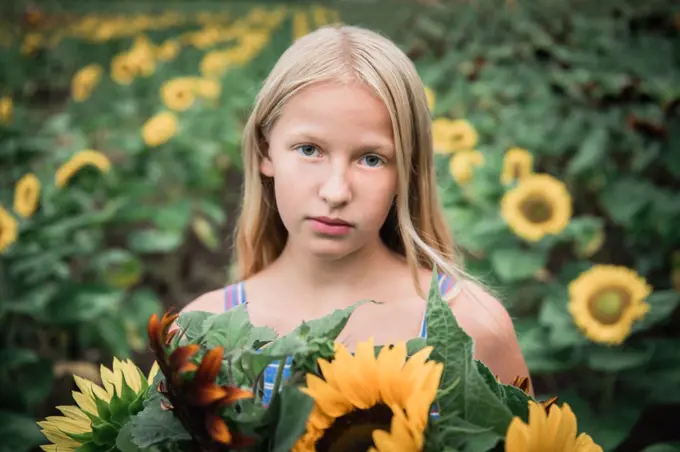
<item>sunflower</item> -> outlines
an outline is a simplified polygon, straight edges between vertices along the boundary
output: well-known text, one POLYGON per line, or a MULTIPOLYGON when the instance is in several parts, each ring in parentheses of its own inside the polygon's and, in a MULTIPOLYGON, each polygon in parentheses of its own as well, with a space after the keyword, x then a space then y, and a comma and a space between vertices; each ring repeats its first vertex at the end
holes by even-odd
POLYGON ((434 400, 443 368, 442 364, 426 360, 433 349, 427 346, 406 360, 406 345, 402 342, 390 347, 383 347, 376 359, 374 351, 373 340, 358 344, 355 355, 350 354, 344 346, 336 344, 333 362, 320 359, 318 362, 323 378, 307 373, 305 393, 314 399, 315 403, 307 423, 306 431, 293 448, 297 452, 321 450, 366 450, 387 451, 395 441, 399 441, 403 452, 422 450, 424 432, 431 406, 434 400))
MULTIPOLYGON (((158 370, 158 366, 154 364, 148 376, 144 376, 139 368, 130 361, 120 361, 114 357, 112 370, 102 365, 100 372, 103 388, 90 381, 74 375, 74 380, 80 391, 73 391, 73 397, 77 405, 73 406, 58 406, 57 408, 64 416, 50 416, 38 423, 43 434, 52 444, 40 446, 44 451, 74 451, 85 445, 94 446, 93 442, 101 445, 110 442, 111 433, 117 431, 133 415, 142 409, 144 397, 158 370), (104 405, 108 409, 114 402, 117 406, 116 413, 113 417, 102 412, 104 405), (123 419, 116 416, 124 412, 128 415, 123 419), (129 406, 127 410, 120 410, 122 404, 129 406), (108 435, 108 441, 101 435, 108 435)), ((113 435, 114 442, 117 435, 113 435)), ((107 444, 110 448, 114 444, 107 444)))
POLYGON ((16 240, 18 235, 18 224, 16 219, 6 210, 0 205, 0 254, 5 253, 16 240))
POLYGON ((503 185, 509 185, 516 180, 520 180, 528 175, 532 173, 534 160, 533 155, 527 150, 522 148, 514 147, 507 151, 504 156, 503 165, 500 180, 503 185))
POLYGON ((640 319, 649 311, 649 305, 643 301, 652 291, 652 287, 648 285, 644 279, 634 271, 625 267, 610 265, 596 265, 581 274, 569 284, 569 298, 568 309, 572 316, 576 325, 583 331, 585 336, 593 341, 604 344, 617 345, 623 342, 630 333, 632 325, 635 321, 640 319))
MULTIPOLYGON (((529 378, 525 377, 518 376, 513 379, 513 381, 509 384, 523 391, 524 393, 529 394, 531 385, 529 378)), ((539 402, 542 407, 547 411, 558 401, 558 397, 552 397, 544 401, 539 402)), ((500 377, 496 376, 497 379, 500 383, 500 377)))
POLYGON ((135 59, 128 51, 114 56, 111 62, 110 74, 113 81, 121 85, 129 85, 134 81, 137 71, 135 59))
POLYGON ((557 451, 582 452, 602 452, 603 450, 600 446, 596 445, 590 436, 584 433, 577 436, 577 420, 569 405, 565 403, 561 408, 556 405, 551 406, 548 414, 540 404, 529 402, 529 423, 524 423, 520 417, 513 418, 509 425, 506 435, 505 444, 505 452, 534 452, 557 451))
POLYGON ((193 105, 196 100, 196 79, 193 77, 181 77, 166 81, 166 82, 161 85, 161 98, 163 102, 170 110, 181 111, 187 110, 193 105))
POLYGON ((39 179, 32 172, 23 176, 17 183, 15 187, 14 198, 14 211, 19 215, 25 218, 31 217, 35 212, 38 206, 40 198, 41 184, 39 179))
POLYGON ((81 102, 87 99, 91 95, 92 91, 99 81, 103 72, 103 70, 101 66, 97 64, 91 64, 84 67, 77 72, 72 79, 71 90, 73 99, 77 102, 81 102))
POLYGON ((13 103, 12 98, 8 97, 2 97, 0 100, 0 124, 8 124, 11 122, 13 114, 13 103))
POLYGON ((158 113, 144 123, 142 130, 142 136, 147 146, 154 147, 158 146, 167 142, 176 135, 179 126, 179 122, 177 117, 174 113, 167 111, 158 113))
POLYGON ((74 175, 84 167, 87 166, 93 166, 104 172, 109 172, 111 164, 108 158, 101 152, 93 150, 84 150, 77 153, 68 161, 60 166, 57 170, 55 176, 55 185, 60 188, 64 187, 74 175))
POLYGON ((169 39, 156 48, 155 53, 156 58, 161 61, 166 62, 172 61, 176 58, 179 53, 180 49, 180 44, 177 40, 173 39, 169 39))
POLYGON ((484 163, 484 156, 481 152, 474 150, 476 151, 466 151, 457 153, 450 159, 449 166, 449 172, 453 179, 460 185, 467 185, 472 179, 474 167, 481 167, 484 163))
POLYGON ((220 83, 216 80, 212 79, 201 78, 196 81, 196 91, 199 96, 205 99, 210 100, 214 100, 218 99, 221 93, 221 87, 220 83))
POLYGON ((469 150, 475 147, 478 141, 478 134, 474 127, 466 120, 461 119, 457 120, 452 120, 445 118, 439 118, 434 120, 432 124, 433 144, 435 153, 450 154, 462 150, 469 150))
POLYGON ((517 186, 505 193, 501 201, 501 213, 511 230, 517 235, 525 240, 534 242, 542 239, 547 234, 559 234, 569 223, 572 213, 572 199, 564 183, 547 174, 531 174, 521 180, 517 186))

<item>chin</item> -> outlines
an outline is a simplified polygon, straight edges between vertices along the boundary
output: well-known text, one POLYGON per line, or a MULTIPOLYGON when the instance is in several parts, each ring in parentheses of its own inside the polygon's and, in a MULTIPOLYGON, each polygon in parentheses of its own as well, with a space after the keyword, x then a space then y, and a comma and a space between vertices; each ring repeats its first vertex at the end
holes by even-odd
POLYGON ((359 250, 356 246, 352 246, 346 241, 340 240, 336 241, 328 239, 322 239, 309 241, 306 247, 309 253, 319 258, 332 260, 341 259, 359 250))

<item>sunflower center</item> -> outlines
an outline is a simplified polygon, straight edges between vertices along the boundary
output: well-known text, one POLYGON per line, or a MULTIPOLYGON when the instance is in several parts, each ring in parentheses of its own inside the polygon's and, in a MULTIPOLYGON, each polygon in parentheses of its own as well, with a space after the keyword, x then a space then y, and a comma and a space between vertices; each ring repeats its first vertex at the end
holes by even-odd
POLYGON ((617 288, 610 288, 599 292, 593 296, 589 302, 589 307, 592 315, 599 321, 604 324, 615 324, 621 317, 625 308, 630 302, 628 294, 622 290, 617 288))
POLYGON ((392 417, 392 410, 387 406, 382 404, 378 404, 366 410, 356 410, 336 419, 317 442, 316 447, 316 452, 342 452, 365 451, 373 446, 373 442, 372 435, 375 430, 390 430, 390 425, 392 417))
POLYGON ((540 224, 549 220, 553 214, 553 208, 545 198, 538 196, 530 197, 521 203, 520 209, 525 217, 532 223, 540 224))

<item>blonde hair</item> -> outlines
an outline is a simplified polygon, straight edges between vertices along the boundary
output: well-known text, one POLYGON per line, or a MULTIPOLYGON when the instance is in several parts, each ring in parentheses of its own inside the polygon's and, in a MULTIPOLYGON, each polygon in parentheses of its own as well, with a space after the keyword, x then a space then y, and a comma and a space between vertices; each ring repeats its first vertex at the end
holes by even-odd
POLYGON ((432 269, 436 265, 440 272, 458 277, 465 276, 455 250, 454 244, 437 197, 431 133, 431 120, 423 83, 410 59, 392 42, 378 33, 354 26, 327 26, 319 29, 299 39, 283 53, 262 86, 244 131, 243 147, 244 173, 244 191, 242 207, 235 234, 235 256, 238 280, 245 280, 262 270, 280 256, 287 239, 287 232, 277 212, 272 182, 261 176, 259 166, 270 131, 290 98, 309 85, 327 81, 344 82, 359 81, 372 88, 387 107, 393 126, 398 172, 398 190, 395 205, 381 231, 381 237, 389 248, 405 257, 419 293, 418 268, 432 269))

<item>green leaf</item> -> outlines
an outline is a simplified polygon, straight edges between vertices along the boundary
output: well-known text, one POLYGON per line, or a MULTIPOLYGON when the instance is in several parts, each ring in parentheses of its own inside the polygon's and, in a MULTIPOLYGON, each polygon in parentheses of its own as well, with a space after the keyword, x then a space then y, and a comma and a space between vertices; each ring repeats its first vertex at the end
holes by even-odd
POLYGON ((518 248, 497 249, 491 252, 490 259, 494 271, 501 281, 506 283, 518 281, 533 277, 535 273, 546 265, 548 255, 545 251, 539 250, 523 250, 518 248))
POLYGON ((600 200, 609 215, 616 224, 623 226, 627 226, 637 214, 653 201, 655 192, 654 186, 649 182, 645 180, 640 180, 624 177, 616 180, 604 188, 600 194, 600 200), (631 196, 632 192, 636 196, 631 196))
POLYGON ((655 325, 668 321, 680 302, 680 293, 674 290, 667 290, 663 291, 654 291, 645 301, 650 305, 650 309, 640 321, 636 322, 633 326, 633 332, 637 332, 646 330, 655 325))
POLYGON ((512 413, 513 417, 516 416, 521 418, 524 422, 528 422, 529 410, 529 402, 535 400, 522 390, 511 385, 502 385, 503 394, 503 398, 507 407, 509 408, 512 413))
POLYGON ((298 388, 286 385, 280 393, 280 408, 274 438, 274 442, 272 452, 287 452, 291 450, 296 442, 301 436, 305 432, 307 420, 314 405, 314 400, 307 395, 301 392, 298 388))
POLYGON ((153 219, 155 226, 159 229, 165 231, 172 231, 180 235, 186 228, 192 214, 191 203, 189 199, 184 198, 177 201, 172 204, 166 205, 155 210, 153 219))
POLYGON ((441 442, 447 446, 463 452, 473 452, 493 450, 494 446, 504 437, 490 429, 478 426, 459 417, 454 417, 441 425, 441 442))
POLYGON ((121 290, 112 289, 105 286, 90 284, 78 285, 74 283, 64 286, 58 296, 46 307, 40 319, 47 323, 58 324, 78 324, 93 321, 104 315, 113 315, 117 313, 124 294, 121 290))
POLYGON ((607 129, 603 127, 594 127, 583 140, 581 145, 576 153, 570 160, 566 170, 567 174, 571 175, 578 174, 588 170, 593 170, 603 159, 606 155, 609 135, 607 129))
POLYGON ((126 250, 114 249, 105 252, 98 256, 94 263, 94 265, 105 282, 113 287, 120 289, 126 289, 136 284, 140 280, 143 271, 142 262, 133 254, 126 250))
POLYGON ((188 341, 192 342, 207 333, 207 329, 205 328, 206 322, 217 314, 201 311, 182 312, 176 320, 177 324, 188 341))
POLYGON ((53 389, 53 364, 50 360, 40 357, 37 361, 25 364, 20 367, 15 368, 11 376, 11 385, 14 391, 8 391, 3 394, 3 407, 8 408, 25 410, 38 404, 44 402, 45 399, 53 389))
POLYGON ((173 231, 165 231, 150 229, 133 231, 129 236, 128 245, 130 250, 137 253, 169 253, 176 250, 182 244, 183 235, 181 232, 173 231))
POLYGON ((2 446, 5 450, 13 452, 26 452, 41 444, 48 444, 48 442, 40 432, 39 428, 34 418, 25 414, 4 410, 0 410, 0 438, 2 438, 2 446))
POLYGON ((142 452, 142 449, 136 446, 133 441, 132 430, 132 422, 126 423, 119 432, 115 444, 116 448, 121 452, 142 452))
POLYGON ((438 395, 436 403, 443 418, 456 414, 465 420, 484 428, 489 428, 500 435, 504 435, 513 414, 492 391, 484 380, 473 357, 473 341, 458 324, 449 306, 440 296, 436 269, 434 269, 428 300, 427 314, 428 344, 434 347, 431 359, 445 364, 440 385, 442 389, 453 388, 438 395))
POLYGON ((560 286, 555 286, 553 290, 544 300, 539 311, 539 323, 548 327, 548 340, 551 347, 558 349, 570 347, 585 344, 589 342, 575 324, 572 317, 567 309, 568 295, 566 287, 560 286))
POLYGON ((111 422, 119 426, 124 425, 129 416, 128 409, 128 405, 122 398, 115 394, 111 399, 109 403, 109 408, 111 415, 111 422))
POLYGON ((263 372, 266 367, 273 362, 277 361, 296 354, 303 355, 311 351, 309 343, 295 330, 289 334, 278 339, 268 344, 264 347, 258 350, 244 350, 239 357, 238 362, 242 371, 253 380, 263 372))
POLYGON ((586 356, 588 365, 591 369, 612 372, 618 372, 638 367, 642 367, 650 361, 654 353, 654 346, 650 343, 641 343, 643 344, 632 346, 618 347, 614 348, 594 346, 588 349, 586 356))
POLYGON ((338 309, 331 313, 323 317, 309 321, 304 323, 295 330, 299 333, 304 329, 308 327, 309 331, 305 336, 312 338, 325 338, 335 340, 344 328, 349 320, 355 309, 361 305, 369 302, 376 303, 375 301, 369 300, 361 300, 346 308, 342 309, 338 309))
POLYGON ((680 452, 680 443, 665 443, 663 444, 655 444, 647 447, 640 452, 680 452))
POLYGON ((241 347, 247 343, 253 327, 249 320, 245 304, 241 304, 222 313, 209 317, 204 321, 203 330, 207 331, 206 336, 206 343, 210 346, 220 345, 228 352, 237 348, 241 347))
POLYGON ((144 450, 156 444, 167 441, 186 441, 191 440, 191 437, 177 418, 168 410, 166 411, 162 410, 158 398, 149 399, 151 403, 147 403, 144 409, 135 416, 129 423, 133 442, 137 447, 144 450))
POLYGON ((33 364, 39 360, 39 356, 32 350, 19 348, 5 348, 0 350, 0 369, 4 372, 8 372, 28 364, 33 364))

